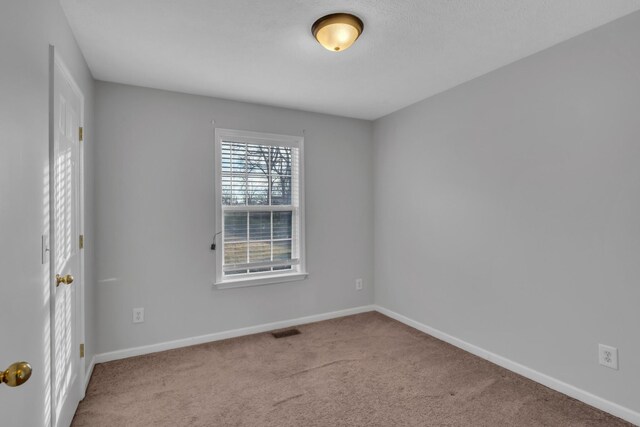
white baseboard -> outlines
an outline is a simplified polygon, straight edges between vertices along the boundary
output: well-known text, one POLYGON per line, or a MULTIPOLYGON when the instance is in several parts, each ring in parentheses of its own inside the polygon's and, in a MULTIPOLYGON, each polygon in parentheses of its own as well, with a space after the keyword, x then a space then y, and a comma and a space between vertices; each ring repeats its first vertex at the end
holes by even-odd
POLYGON ((530 368, 457 338, 385 308, 378 306, 374 306, 376 311, 441 340, 525 377, 601 410, 623 419, 636 425, 640 425, 640 413, 607 400, 530 368))
POLYGON ((109 352, 95 355, 93 359, 94 363, 100 363, 168 350, 232 338, 242 336, 265 332, 273 330, 311 323, 375 310, 375 306, 371 305, 366 305, 342 310, 286 320, 263 324, 215 333, 154 344, 109 352))
POLYGON ((93 372, 96 362, 96 356, 94 355, 91 359, 89 366, 89 367, 86 371, 84 381, 84 390, 86 391, 87 388, 93 372))

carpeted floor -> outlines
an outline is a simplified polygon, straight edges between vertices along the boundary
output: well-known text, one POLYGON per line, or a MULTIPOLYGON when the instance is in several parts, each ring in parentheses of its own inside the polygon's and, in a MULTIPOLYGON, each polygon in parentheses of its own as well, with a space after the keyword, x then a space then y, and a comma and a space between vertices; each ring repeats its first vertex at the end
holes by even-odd
POLYGON ((377 313, 372 312, 297 327, 303 334, 277 339, 267 333, 248 336, 96 365, 84 402, 80 404, 73 422, 74 427, 87 426, 365 426, 629 426, 625 422, 490 363, 377 313))

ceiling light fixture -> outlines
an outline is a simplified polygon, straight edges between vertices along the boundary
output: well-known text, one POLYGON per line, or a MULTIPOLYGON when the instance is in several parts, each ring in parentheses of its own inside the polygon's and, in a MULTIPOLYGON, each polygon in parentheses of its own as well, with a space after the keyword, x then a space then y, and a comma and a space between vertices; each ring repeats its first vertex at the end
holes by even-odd
POLYGON ((328 50, 338 52, 346 49, 350 47, 362 33, 363 29, 363 23, 361 19, 353 15, 345 13, 334 13, 320 18, 312 25, 312 34, 320 44, 328 50))

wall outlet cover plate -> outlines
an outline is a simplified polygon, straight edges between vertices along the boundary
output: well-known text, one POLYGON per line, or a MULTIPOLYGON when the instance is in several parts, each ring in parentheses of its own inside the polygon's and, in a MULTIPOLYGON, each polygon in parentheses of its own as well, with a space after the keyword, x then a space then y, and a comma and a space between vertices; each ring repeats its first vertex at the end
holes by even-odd
POLYGON ((608 367, 612 369, 618 370, 618 350, 617 348, 601 344, 599 344, 599 363, 604 366, 608 367))
POLYGON ((133 323, 143 323, 144 321, 144 308, 134 308, 133 311, 133 323))

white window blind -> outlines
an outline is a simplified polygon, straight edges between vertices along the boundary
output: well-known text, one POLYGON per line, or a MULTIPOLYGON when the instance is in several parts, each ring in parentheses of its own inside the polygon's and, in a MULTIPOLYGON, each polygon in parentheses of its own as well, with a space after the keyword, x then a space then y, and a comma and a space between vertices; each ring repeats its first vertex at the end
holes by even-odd
POLYGON ((222 243, 218 249, 218 282, 292 274, 298 274, 304 271, 303 255, 302 168, 302 138, 224 130, 217 130, 216 135, 218 189, 219 223, 222 243))

